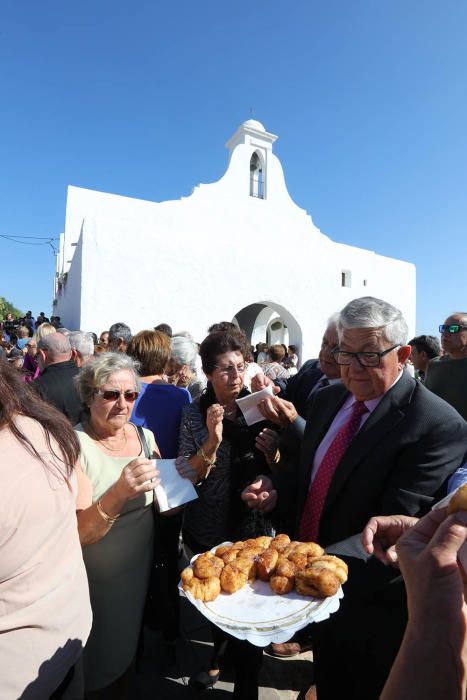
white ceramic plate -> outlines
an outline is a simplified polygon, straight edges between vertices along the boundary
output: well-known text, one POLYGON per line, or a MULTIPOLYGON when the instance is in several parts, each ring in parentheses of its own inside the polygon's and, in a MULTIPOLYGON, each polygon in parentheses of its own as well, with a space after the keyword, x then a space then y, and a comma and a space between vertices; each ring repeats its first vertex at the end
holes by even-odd
MULTIPOLYGON (((266 646, 272 642, 278 643, 288 641, 295 632, 309 624, 327 619, 330 615, 338 610, 343 593, 342 588, 332 597, 321 599, 300 595, 295 591, 281 596, 273 593, 268 583, 257 579, 254 584, 250 584, 233 594, 221 593, 213 602, 205 602, 194 599, 190 593, 184 591, 180 581, 179 589, 206 618, 228 633, 240 639, 245 639, 258 646, 266 646)), ((191 563, 197 558, 193 557, 191 563)))

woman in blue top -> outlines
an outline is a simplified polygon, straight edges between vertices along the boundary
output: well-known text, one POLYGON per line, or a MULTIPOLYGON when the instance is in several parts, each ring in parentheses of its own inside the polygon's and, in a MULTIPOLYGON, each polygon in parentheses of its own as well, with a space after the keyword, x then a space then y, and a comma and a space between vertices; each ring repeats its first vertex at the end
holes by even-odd
MULTIPOLYGON (((140 332, 131 339, 126 352, 140 363, 141 390, 133 409, 131 420, 135 425, 150 429, 154 435, 163 459, 177 458, 178 453, 178 439, 183 408, 192 401, 190 393, 185 389, 167 383, 164 378, 164 371, 171 355, 171 340, 167 335, 159 331, 144 330, 140 332)), ((146 621, 151 623, 153 616, 151 612, 154 607, 155 617, 162 628, 166 640, 172 643, 178 636, 179 621, 178 566, 178 550, 182 513, 168 519, 155 513, 155 568, 147 612, 146 621)))

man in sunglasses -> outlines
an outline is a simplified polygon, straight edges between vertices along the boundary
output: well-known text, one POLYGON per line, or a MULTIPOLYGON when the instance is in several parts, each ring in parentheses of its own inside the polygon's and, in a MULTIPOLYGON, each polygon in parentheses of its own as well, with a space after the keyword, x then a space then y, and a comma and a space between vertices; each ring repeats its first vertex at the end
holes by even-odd
POLYGON ((429 361, 425 383, 426 387, 452 405, 463 417, 467 420, 467 313, 457 312, 450 315, 443 324, 438 327, 441 335, 441 346, 446 354, 442 357, 429 361))
POLYGON ((276 397, 267 398, 260 407, 264 416, 284 426, 290 440, 295 436, 300 445, 299 463, 292 470, 279 472, 270 478, 262 475, 244 491, 243 498, 249 506, 265 512, 274 508, 286 519, 291 512, 295 515, 294 539, 319 542, 330 553, 345 557, 349 566, 349 577, 339 611, 327 620, 310 626, 314 658, 313 663, 319 700, 333 700, 344 697, 348 700, 374 700, 379 696, 402 639, 406 621, 404 589, 396 571, 367 556, 361 547, 360 536, 367 516, 397 513, 413 516, 421 516, 444 494, 448 477, 462 464, 467 442, 467 424, 451 406, 427 390, 403 369, 412 349, 407 343, 408 329, 401 312, 389 303, 372 297, 351 300, 341 312, 337 326, 339 343, 333 354, 341 370, 342 383, 324 388, 311 397, 304 434, 299 433, 300 422, 295 419, 291 404, 276 397))
POLYGON ((35 389, 44 400, 53 405, 60 411, 69 418, 73 426, 80 421, 83 406, 75 386, 74 378, 79 371, 72 359, 72 350, 68 337, 61 333, 56 332, 42 338, 37 345, 37 360, 42 374, 30 385, 35 389))

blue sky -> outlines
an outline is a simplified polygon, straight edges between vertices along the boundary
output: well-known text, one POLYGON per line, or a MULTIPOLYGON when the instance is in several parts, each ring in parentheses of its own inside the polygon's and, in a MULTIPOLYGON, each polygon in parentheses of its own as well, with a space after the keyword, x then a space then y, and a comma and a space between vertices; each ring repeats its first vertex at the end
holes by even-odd
MULTIPOLYGON (((467 308, 464 267, 467 250, 467 78, 467 4, 455 1, 344 0, 248 1, 180 0, 176 3, 153 0, 81 0, 77 4, 54 0, 3 0, 0 6, 0 134, 0 235, 56 236, 63 230, 67 184, 159 201, 188 195, 196 184, 218 180, 226 168, 227 153, 222 146, 253 108, 255 118, 280 137, 274 148, 283 165, 290 195, 311 214, 316 226, 333 239, 417 264, 417 333, 432 333, 452 310, 467 308)), ((24 309, 51 311, 54 258, 49 246, 26 246, 0 239, 2 267, 0 294, 24 309)))

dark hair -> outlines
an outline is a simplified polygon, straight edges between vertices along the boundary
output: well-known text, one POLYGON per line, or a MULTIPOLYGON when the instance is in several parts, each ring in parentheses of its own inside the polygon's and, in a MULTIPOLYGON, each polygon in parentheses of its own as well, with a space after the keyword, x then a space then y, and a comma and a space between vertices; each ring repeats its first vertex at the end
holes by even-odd
POLYGON ((42 400, 23 380, 22 375, 3 361, 0 365, 0 426, 7 426, 20 443, 24 445, 29 452, 45 464, 44 459, 24 433, 20 430, 15 421, 15 417, 20 414, 33 419, 40 423, 44 430, 48 447, 55 456, 64 461, 69 476, 78 458, 80 450, 78 439, 68 419, 54 407, 42 400), (51 445, 51 437, 55 439, 60 447, 61 455, 56 455, 51 445))
POLYGON ((155 331, 159 331, 165 334, 166 335, 170 338, 172 337, 173 333, 172 329, 169 325, 165 323, 161 323, 154 328, 155 331))
POLYGON ((211 374, 215 368, 218 356, 228 352, 233 352, 240 351, 245 359, 248 355, 248 346, 245 335, 237 329, 236 331, 231 330, 227 331, 218 331, 210 333, 202 342, 200 348, 200 353, 203 371, 207 374, 211 374))
POLYGON ((208 333, 223 331, 239 331, 238 327, 232 322, 223 321, 221 322, 212 324, 208 329, 208 333))
POLYGON ((297 346, 293 345, 289 345, 289 349, 293 352, 292 353, 296 354, 297 352, 297 346))
POLYGON ((429 359, 432 359, 439 356, 441 351, 440 344, 438 340, 435 336, 427 335, 421 335, 415 337, 407 343, 412 346, 415 346, 418 352, 425 351, 429 359))
POLYGON ((163 373, 171 354, 171 339, 163 332, 146 330, 138 333, 131 340, 127 348, 127 354, 138 361, 140 364, 140 376, 159 375, 163 373))
POLYGON ((130 327, 122 322, 118 322, 109 327, 109 340, 121 338, 125 343, 129 343, 132 336, 130 327))
POLYGON ((270 346, 268 352, 269 358, 270 356, 271 361, 281 362, 285 356, 284 346, 281 344, 277 344, 270 346))

